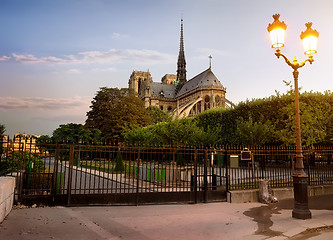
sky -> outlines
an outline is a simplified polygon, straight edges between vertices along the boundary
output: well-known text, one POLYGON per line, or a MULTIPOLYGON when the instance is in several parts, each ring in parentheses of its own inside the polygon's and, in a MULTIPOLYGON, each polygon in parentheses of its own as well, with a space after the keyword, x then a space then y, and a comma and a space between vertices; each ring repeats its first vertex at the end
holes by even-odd
POLYGON ((212 58, 212 70, 227 90, 226 98, 236 104, 243 101, 275 95, 277 91, 284 94, 289 88, 283 81, 292 81, 292 70, 282 59, 277 59, 271 46, 267 29, 268 24, 273 22, 272 14, 279 13, 287 26, 285 46, 281 51, 292 60, 295 55, 300 62, 306 59, 299 34, 306 29, 304 23, 313 22, 313 28, 319 32, 318 52, 314 57, 314 63, 305 65, 300 71, 299 86, 305 91, 324 92, 333 88, 331 67, 333 48, 333 0, 282 0, 278 1, 262 0, 91 0, 0 0, 0 124, 5 125, 7 134, 11 137, 17 132, 29 134, 50 135, 60 124, 75 123, 84 123, 93 98, 100 87, 128 88, 128 80, 133 70, 150 71, 154 81, 159 83, 165 74, 176 74, 180 32, 180 19, 184 18, 184 36, 185 56, 187 64, 187 79, 191 78, 209 68, 209 54, 212 58))

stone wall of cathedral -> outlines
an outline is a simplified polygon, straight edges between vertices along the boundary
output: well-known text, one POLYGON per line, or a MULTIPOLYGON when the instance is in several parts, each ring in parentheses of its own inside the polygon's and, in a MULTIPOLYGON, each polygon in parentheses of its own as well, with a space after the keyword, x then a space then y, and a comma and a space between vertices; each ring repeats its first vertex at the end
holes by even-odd
POLYGON ((138 93, 139 97, 142 98, 144 97, 145 91, 146 86, 153 81, 151 76, 150 72, 138 71, 133 71, 131 75, 128 83, 130 88, 134 89, 135 92, 138 93))
MULTIPOLYGON (((186 110, 189 116, 193 116, 197 114, 216 107, 226 107, 225 99, 226 89, 212 86, 211 87, 207 86, 198 88, 180 97, 172 99, 155 95, 151 96, 149 84, 153 82, 151 76, 149 72, 137 71, 133 71, 130 77, 129 82, 129 88, 135 89, 133 90, 138 93, 139 97, 144 101, 146 108, 150 106, 155 106, 166 112, 170 112, 170 113, 174 111, 179 113, 186 110), (191 109, 187 108, 191 106, 191 109)), ((177 76, 170 74, 166 74, 162 79, 162 84, 175 84, 177 76)))

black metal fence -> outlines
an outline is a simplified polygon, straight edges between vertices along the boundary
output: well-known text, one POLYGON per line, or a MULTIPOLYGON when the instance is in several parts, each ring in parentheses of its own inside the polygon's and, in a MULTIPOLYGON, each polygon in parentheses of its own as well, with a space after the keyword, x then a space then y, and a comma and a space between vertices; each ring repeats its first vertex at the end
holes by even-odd
MULTIPOLYGON (((40 143, 33 139, 19 139, 18 141, 0 143, 1 148, 0 173, 17 177, 16 197, 17 201, 32 202, 43 201, 56 204, 136 204, 154 202, 193 202, 222 201, 226 200, 226 193, 230 190, 255 189, 259 187, 259 179, 264 178, 270 180, 270 186, 275 188, 292 186, 292 175, 296 151, 293 147, 243 147, 218 146, 206 148, 159 146, 135 146, 108 144, 98 144, 40 143)), ((305 170, 309 177, 309 185, 333 184, 333 147, 304 147, 304 160, 305 170)))
POLYGON ((20 141, 16 143, 3 143, 0 166, 3 172, 17 177, 17 200, 27 202, 45 201, 49 203, 62 204, 108 204, 117 203, 136 204, 154 202, 193 202, 222 201, 226 200, 226 179, 225 170, 221 162, 212 162, 209 157, 210 150, 187 147, 177 148, 166 146, 138 146, 95 144, 39 143, 31 141, 20 141))
MULTIPOLYGON (((230 161, 230 167, 228 176, 229 182, 228 188, 231 190, 254 189, 259 187, 259 179, 268 179, 272 188, 290 187, 293 186, 292 177, 295 162, 296 150, 294 147, 277 146, 271 146, 261 147, 253 146, 248 148, 251 153, 251 159, 242 160, 242 152, 246 152, 243 147, 235 147, 225 148, 230 161)), ((311 147, 303 147, 304 165, 304 170, 309 176, 308 184, 312 186, 316 185, 333 184, 333 146, 313 146, 311 147)))

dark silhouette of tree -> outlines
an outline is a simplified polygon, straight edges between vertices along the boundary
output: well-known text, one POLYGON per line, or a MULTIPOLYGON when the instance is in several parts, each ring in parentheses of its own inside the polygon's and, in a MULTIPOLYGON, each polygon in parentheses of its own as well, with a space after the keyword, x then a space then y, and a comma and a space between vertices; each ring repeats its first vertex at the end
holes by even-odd
POLYGON ((97 93, 92 102, 91 109, 87 114, 87 119, 84 125, 88 128, 96 128, 100 130, 104 139, 111 140, 122 141, 122 134, 125 130, 126 127, 137 126, 146 126, 152 123, 152 121, 145 108, 143 103, 136 95, 132 89, 124 88, 120 89, 116 88, 110 88, 102 87, 97 93))

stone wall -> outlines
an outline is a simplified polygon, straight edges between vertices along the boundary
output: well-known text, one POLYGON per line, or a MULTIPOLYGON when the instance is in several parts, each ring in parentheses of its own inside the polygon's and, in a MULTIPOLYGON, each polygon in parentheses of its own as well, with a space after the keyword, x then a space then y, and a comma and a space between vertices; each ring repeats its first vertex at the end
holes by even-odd
POLYGON ((16 178, 10 177, 0 177, 0 224, 4 219, 7 215, 8 215, 12 208, 14 199, 15 179, 16 178))
MULTIPOLYGON (((239 190, 231 191, 228 195, 228 201, 232 203, 238 203, 255 202, 259 202, 259 192, 258 188, 253 190, 239 190)), ((309 186, 308 189, 308 195, 309 197, 314 196, 318 196, 322 195, 333 194, 333 185, 323 185, 319 186, 309 186)), ((278 200, 288 199, 294 197, 294 192, 292 187, 288 188, 275 188, 271 189, 272 196, 276 196, 278 200)))

